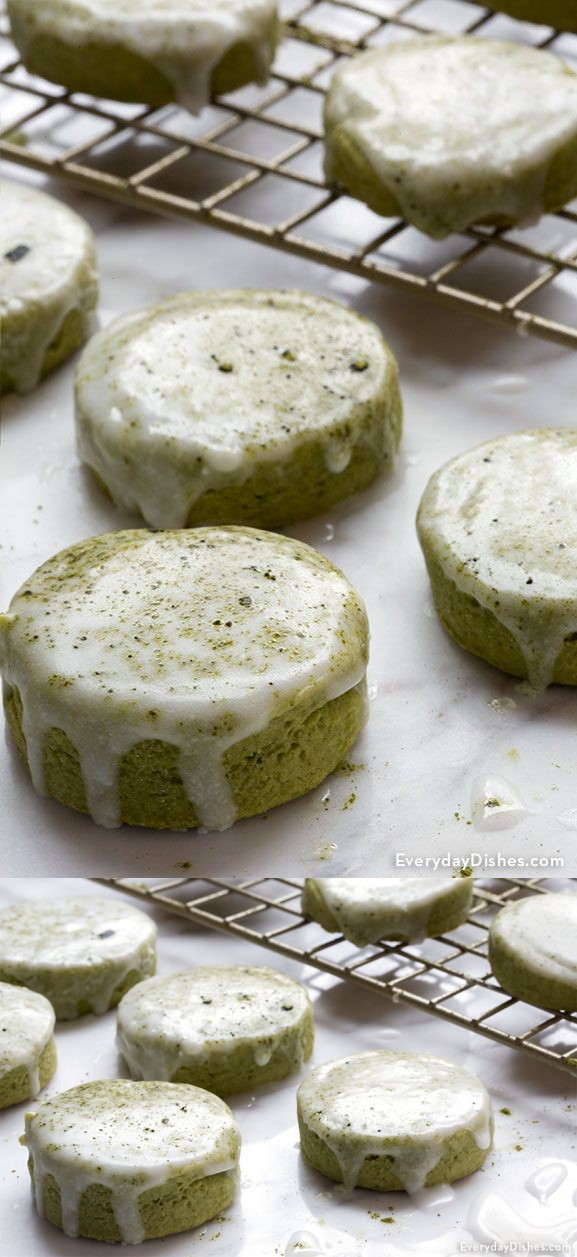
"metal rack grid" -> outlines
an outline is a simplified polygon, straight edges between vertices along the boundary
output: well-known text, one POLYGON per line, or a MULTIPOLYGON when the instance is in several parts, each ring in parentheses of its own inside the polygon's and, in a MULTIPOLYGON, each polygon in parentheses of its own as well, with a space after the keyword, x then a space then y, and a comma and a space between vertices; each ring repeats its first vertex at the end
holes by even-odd
POLYGON ((127 879, 90 879, 149 901, 192 922, 243 938, 332 975, 437 1016, 577 1075, 577 1014, 550 1013, 518 1001, 505 993, 492 975, 487 956, 488 929, 494 913, 518 895, 549 893, 546 879, 477 880, 469 921, 447 935, 417 944, 385 942, 360 949, 346 942, 341 935, 331 935, 303 916, 300 904, 302 881, 286 878, 263 878, 246 882, 208 878, 180 878, 145 883, 127 879))
POLYGON ((285 34, 267 88, 249 87, 218 100, 198 120, 173 107, 158 109, 128 106, 67 92, 26 73, 9 40, 6 17, 0 16, 0 39, 4 51, 0 83, 11 89, 12 105, 0 130, 0 152, 12 161, 60 177, 91 190, 149 210, 194 219, 366 279, 435 298, 453 307, 472 310, 495 322, 572 347, 577 346, 577 209, 575 204, 544 220, 541 227, 524 231, 474 228, 434 243, 398 219, 382 219, 349 197, 326 187, 322 173, 321 99, 334 67, 343 56, 413 33, 437 31, 491 35, 514 32, 538 46, 551 48, 567 58, 577 57, 577 37, 540 27, 522 27, 471 0, 280 0, 285 34))

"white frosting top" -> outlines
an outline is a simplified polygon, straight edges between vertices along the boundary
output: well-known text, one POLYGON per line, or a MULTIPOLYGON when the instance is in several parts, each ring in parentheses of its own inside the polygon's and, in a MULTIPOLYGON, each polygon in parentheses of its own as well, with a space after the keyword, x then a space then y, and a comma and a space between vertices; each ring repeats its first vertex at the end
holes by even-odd
POLYGON ((67 1235, 77 1236, 80 1199, 84 1190, 96 1182, 111 1189, 113 1214, 125 1243, 138 1243, 145 1239, 138 1204, 141 1193, 165 1183, 174 1174, 187 1171, 199 1179, 223 1172, 235 1172, 238 1161, 240 1134, 231 1111, 221 1099, 202 1089, 181 1084, 113 1080, 89 1083, 67 1091, 43 1103, 35 1114, 27 1114, 24 1141, 33 1160, 36 1203, 39 1214, 43 1217, 43 1192, 46 1175, 54 1175, 62 1197, 62 1228, 67 1235))
POLYGON ((19 391, 27 391, 37 383, 46 351, 69 311, 78 306, 91 308, 96 302, 96 277, 93 238, 87 223, 68 207, 36 189, 4 181, 1 186, 2 214, 0 218, 0 318, 23 316, 22 325, 3 327, 3 354, 19 391))
POLYGON ((334 918, 345 938, 360 946, 386 938, 418 939, 426 936, 429 920, 434 909, 443 905, 451 915, 460 901, 463 905, 462 919, 466 919, 472 893, 472 878, 320 878, 306 879, 303 900, 303 910, 314 912, 314 906, 306 891, 316 889, 334 918))
POLYGON ((178 747, 180 776, 201 824, 221 830, 237 816, 223 766, 225 749, 261 730, 296 704, 311 704, 311 710, 351 689, 364 679, 367 657, 367 627, 364 607, 344 577, 329 561, 303 543, 274 534, 239 528, 207 528, 154 534, 142 530, 109 534, 79 543, 45 563, 13 598, 9 615, 0 619, 0 672, 20 691, 29 764, 35 788, 44 790, 43 742, 51 727, 63 729, 79 752, 89 811, 97 822, 111 827, 119 823, 118 774, 121 757, 138 742, 155 737, 178 747))
POLYGON ((303 1037, 310 1021, 311 1007, 307 993, 300 984, 286 975, 265 967, 230 966, 226 967, 200 967, 169 976, 149 979, 128 992, 119 1005, 117 1044, 135 1077, 171 1079, 181 1067, 228 1054, 240 1047, 251 1047, 256 1065, 265 1067, 278 1049, 289 1056, 296 1069, 303 1061, 303 1037))
POLYGON ((0 1079, 11 1071, 24 1066, 28 1073, 31 1096, 36 1096, 40 1088, 38 1065, 40 1056, 53 1035, 55 1020, 54 1008, 42 995, 24 988, 0 982, 0 1079))
POLYGON ((255 59, 259 79, 264 82, 275 51, 277 23, 276 0, 41 0, 12 0, 12 17, 22 52, 38 35, 49 34, 74 45, 96 40, 124 47, 154 64, 172 84, 176 100, 193 112, 197 112, 209 101, 212 73, 229 50, 238 43, 249 46, 255 59))
POLYGON ((0 969, 16 977, 25 969, 62 973, 69 969, 107 967, 120 961, 133 961, 141 948, 155 948, 156 928, 150 917, 132 906, 106 898, 71 897, 61 899, 20 902, 0 912, 0 969))
POLYGON ((520 967, 531 971, 540 978, 571 984, 577 989, 577 893, 535 894, 507 904, 495 917, 491 926, 491 940, 498 947, 504 947, 509 955, 518 957, 520 967))
POLYGON ((489 1149, 492 1138, 492 1113, 490 1099, 484 1087, 475 1076, 451 1063, 433 1056, 389 1051, 373 1051, 329 1062, 312 1070, 297 1092, 299 1113, 306 1127, 316 1134, 336 1156, 345 1187, 354 1187, 366 1158, 370 1156, 391 1156, 395 1172, 407 1191, 418 1191, 424 1186, 427 1176, 445 1155, 447 1139, 461 1131, 469 1131, 480 1149, 489 1149))
POLYGON ((419 534, 425 553, 432 556, 461 591, 472 596, 510 631, 523 654, 530 684, 537 689, 549 684, 565 638, 577 631, 577 430, 541 429, 508 435, 479 446, 453 460, 433 475, 422 498, 418 518, 419 534))
POLYGON ((83 353, 76 379, 78 449, 81 458, 99 474, 117 503, 127 509, 137 509, 154 528, 184 527, 192 504, 207 491, 246 481, 257 463, 288 460, 306 443, 321 441, 328 470, 343 472, 358 441, 371 445, 379 458, 392 460, 400 434, 396 363, 377 326, 335 302, 296 291, 238 290, 181 294, 147 310, 121 317, 95 336, 83 353))
POLYGON ((577 138, 577 76, 553 54, 517 43, 466 37, 454 38, 426 36, 392 43, 346 60, 334 75, 326 101, 327 177, 334 179, 332 148, 339 149, 339 134, 360 150, 379 180, 394 197, 406 219, 436 238, 496 216, 523 223, 536 218, 543 210, 544 184, 552 159, 564 145, 577 138))

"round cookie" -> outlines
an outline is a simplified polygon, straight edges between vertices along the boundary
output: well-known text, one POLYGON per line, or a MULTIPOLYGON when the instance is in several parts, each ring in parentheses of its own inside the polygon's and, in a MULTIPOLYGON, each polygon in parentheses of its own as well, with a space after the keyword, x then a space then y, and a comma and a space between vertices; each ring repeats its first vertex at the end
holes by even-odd
POLYGON ((20 902, 0 912, 0 980, 37 991, 50 1001, 58 1020, 71 1020, 88 1013, 102 1014, 115 1005, 129 988, 154 972, 156 964, 156 927, 148 916, 129 905, 106 898, 71 897, 59 899, 20 902))
POLYGON ((414 1192, 437 1183, 450 1183, 471 1173, 482 1165, 492 1144, 493 1121, 490 1099, 482 1083, 467 1071, 434 1056, 383 1050, 358 1054, 326 1063, 313 1069, 296 1093, 302 1157, 314 1168, 349 1189, 358 1186, 380 1191, 399 1190, 414 1192))
POLYGON ((340 763, 365 723, 368 632, 364 606, 345 578, 328 560, 300 541, 246 528, 206 528, 179 532, 151 533, 141 530, 107 534, 81 542, 45 563, 13 598, 8 616, 0 617, 0 670, 7 683, 5 710, 12 737, 28 763, 35 788, 111 827, 123 823, 160 828, 228 828, 238 817, 254 815, 300 795, 317 784, 340 763))
POLYGON ((577 6, 574 0, 492 0, 491 8, 497 11, 505 13, 520 20, 553 27, 561 31, 570 31, 577 32, 577 6))
POLYGON ((329 183, 340 185, 385 217, 400 216, 437 240, 477 223, 524 224, 560 207, 577 195, 577 76, 553 54, 517 43, 469 37, 454 38, 425 36, 391 43, 344 61, 332 78, 325 104, 325 171, 329 183))
POLYGON ((489 936, 489 958, 493 974, 508 993, 525 1002, 550 1010, 577 1011, 577 894, 548 893, 540 895, 535 894, 509 903, 496 915, 491 924, 489 936))
POLYGON ((8 0, 8 11, 13 39, 28 70, 73 91, 124 101, 160 105, 175 101, 197 114, 214 94, 229 93, 252 81, 266 82, 278 41, 279 25, 275 0, 188 0, 183 6, 182 0, 65 0, 41 0, 8 0))
POLYGON ((182 293, 142 312, 122 316, 94 337, 83 354, 76 377, 76 424, 79 455, 118 505, 139 514, 154 528, 174 528, 201 523, 246 523, 274 529, 321 512, 372 482, 383 468, 392 465, 401 433, 402 413, 396 362, 376 325, 335 302, 298 291, 246 290, 182 293))
POLYGON ((2 182, 3 215, 0 224, 0 315, 2 322, 2 340, 0 362, 0 392, 27 393, 86 341, 90 331, 91 315, 99 299, 93 234, 82 218, 65 205, 35 189, 10 182, 2 182))
POLYGON ((117 1044, 134 1077, 192 1083, 223 1096, 279 1080, 299 1070, 312 1053, 314 1034, 313 1009, 305 989, 297 981, 265 966, 201 967, 147 981, 123 997, 117 1013, 117 1044))
POLYGON ((37 1096, 53 1075, 56 1067, 56 1047, 53 1033, 55 1020, 54 1010, 48 1000, 34 992, 0 982, 0 1110, 37 1096))
POLYGON ((306 878, 302 899, 302 911, 330 932, 340 932, 349 941, 360 947, 385 939, 416 940, 437 936, 455 928, 467 919, 473 897, 473 879, 469 877, 451 878, 306 878))
POLYGON ((577 541, 577 499, 573 490, 577 475, 577 430, 536 429, 500 437, 455 458, 432 476, 421 500, 417 520, 418 533, 428 570, 436 609, 442 624, 461 646, 507 673, 526 678, 536 691, 553 682, 577 685, 577 577, 574 558, 577 541))
POLYGON ((26 1131, 21 1141, 27 1146, 34 1197, 38 1214, 71 1236, 134 1244, 188 1230, 218 1215, 232 1203, 237 1189, 240 1134, 231 1111, 221 1099, 193 1086, 175 1086, 168 1083, 109 1080, 80 1085, 44 1102, 37 1111, 26 1115, 26 1131))

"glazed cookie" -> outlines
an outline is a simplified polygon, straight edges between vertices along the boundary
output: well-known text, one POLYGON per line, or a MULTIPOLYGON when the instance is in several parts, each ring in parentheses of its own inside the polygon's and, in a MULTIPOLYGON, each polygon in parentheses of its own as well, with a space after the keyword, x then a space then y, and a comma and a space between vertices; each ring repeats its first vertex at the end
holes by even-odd
POLYGON ((5 709, 12 738, 27 761, 35 788, 111 827, 123 823, 180 830, 201 825, 218 830, 300 795, 317 784, 340 763, 365 723, 368 632, 363 604, 339 570, 305 543, 269 533, 239 528, 208 528, 178 532, 152 533, 142 530, 113 533, 80 542, 45 563, 13 598, 8 616, 0 617, 0 669, 7 683, 5 709))
POLYGON ((56 1047, 53 1033, 55 1020, 54 1009, 44 996, 0 981, 0 1109, 34 1098, 53 1076, 56 1066, 56 1047))
POLYGON ((382 216, 401 216, 431 237, 439 239, 477 223, 505 225, 533 223, 543 213, 558 209, 577 194, 577 76, 553 54, 521 44, 472 37, 452 38, 426 36, 393 43, 345 60, 333 76, 325 104, 326 175, 330 183, 340 184, 382 216))
POLYGON ((489 960, 495 976, 506 992, 523 1001, 550 1010, 577 1011, 577 894, 549 893, 532 895, 507 904, 492 921, 489 937, 489 960))
POLYGON ((192 1083, 224 1096, 282 1079, 299 1070, 312 1053, 314 1030, 312 1006, 304 987, 286 975, 266 967, 233 966, 229 967, 199 967, 166 977, 152 978, 125 996, 117 1011, 117 1044, 134 1077, 192 1083))
POLYGON ((577 32, 577 7, 576 0, 492 0, 491 6, 494 10, 502 12, 521 20, 556 28, 562 31, 572 31, 577 32))
POLYGON ((183 6, 182 0, 65 0, 41 0, 7 0, 13 39, 28 70, 74 91, 124 101, 160 105, 175 101, 196 114, 214 94, 231 92, 251 81, 266 82, 278 40, 279 27, 275 0, 187 0, 183 6))
POLYGON ((451 878, 330 878, 306 878, 302 901, 303 913, 311 917, 329 932, 340 932, 348 940, 360 947, 385 939, 418 940, 428 936, 437 936, 455 928, 467 919, 473 896, 473 879, 469 877, 451 878))
POLYGON ((436 609, 442 624, 462 647, 510 674, 527 678, 535 690, 554 682, 577 685, 577 577, 574 558, 577 541, 577 500, 573 489, 577 474, 577 430, 538 429, 497 438, 455 458, 432 476, 421 501, 417 519, 418 534, 428 568, 436 609))
POLYGON ((225 1103, 216 1096, 193 1086, 175 1086, 168 1083, 110 1080, 83 1084, 44 1102, 37 1111, 26 1115, 26 1131, 22 1139, 29 1152, 29 1165, 37 1213, 70 1236, 133 1244, 189 1230, 218 1215, 232 1203, 237 1189, 240 1136, 234 1117, 225 1103))
POLYGON ((98 292, 93 236, 87 223, 65 205, 33 188, 7 182, 2 184, 3 215, 0 221, 0 261, 2 337, 0 383, 2 392, 27 393, 85 342, 89 334, 92 312, 97 304, 98 292))
POLYGON ((491 1147, 493 1126, 491 1104, 486 1090, 475 1076, 447 1061, 432 1056, 383 1050, 356 1054, 314 1068, 298 1090, 297 1103, 302 1155, 312 1167, 349 1189, 358 1186, 380 1191, 399 1190, 413 1192, 438 1183, 450 1183, 471 1173, 482 1165, 491 1147))
POLYGON ((105 898, 100 899, 80 897, 20 902, 0 912, 0 979, 38 992, 49 999, 59 1020, 70 1020, 89 1012, 101 1014, 114 1006, 129 988, 154 972, 156 963, 156 927, 149 917, 131 906, 105 898))
POLYGON ((76 377, 76 418, 79 455, 118 505, 141 515, 152 527, 173 528, 200 523, 245 523, 275 528, 318 513, 369 484, 384 467, 392 465, 400 436, 402 417, 396 362, 376 325, 333 301, 299 292, 241 290, 181 294, 143 312, 121 317, 93 338, 83 355, 76 377))

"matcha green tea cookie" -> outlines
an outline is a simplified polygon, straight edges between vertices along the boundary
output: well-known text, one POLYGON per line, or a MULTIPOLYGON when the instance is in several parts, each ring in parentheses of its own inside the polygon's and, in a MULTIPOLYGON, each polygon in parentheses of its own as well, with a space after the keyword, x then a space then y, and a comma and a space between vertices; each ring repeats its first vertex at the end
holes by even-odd
POLYGON ((237 818, 254 815, 307 792, 339 764, 365 723, 368 632, 363 604, 341 572, 303 542, 252 529, 214 528, 157 533, 141 530, 113 533, 81 541, 41 566, 13 598, 8 614, 0 618, 0 671, 5 679, 5 711, 12 738, 28 765, 35 788, 111 828, 122 823, 172 829, 229 827, 237 818))
POLYGON ((492 0, 491 6, 494 10, 502 12, 521 20, 554 27, 562 31, 572 31, 577 32, 577 5, 576 0, 492 0))
POLYGON ((399 215, 435 239, 478 223, 525 224, 565 204, 577 194, 577 76, 552 53, 516 43, 468 37, 454 38, 426 36, 388 44, 345 60, 333 75, 325 105, 326 174, 330 183, 339 184, 385 217, 399 215))
POLYGON ((473 880, 469 877, 452 878, 306 878, 302 900, 303 913, 319 923, 325 930, 342 933, 345 938, 360 947, 385 939, 418 940, 428 936, 437 936, 455 928, 467 919, 473 896, 473 880))
POLYGON ((88 338, 92 313, 97 303, 98 291, 93 237, 90 229, 80 216, 61 203, 33 188, 4 181, 1 191, 3 213, 0 222, 0 316, 2 324, 2 340, 0 354, 0 383, 2 393, 13 391, 25 393, 33 389, 41 379, 71 355, 88 338))
POLYGON ((554 682, 577 685, 577 570, 574 562, 577 543, 577 430, 538 429, 499 437, 455 458, 432 476, 422 497, 417 518, 418 534, 428 568, 436 609, 442 624, 462 647, 511 675, 526 677, 535 690, 554 682))
POLYGON ((312 1053, 314 1031, 312 1006, 304 988, 292 978, 267 967, 202 967, 164 977, 152 978, 125 995, 117 1011, 117 1043, 133 1077, 192 1083, 224 1096, 279 1080, 299 1070, 312 1053))
POLYGON ((482 1165, 492 1144, 493 1121, 490 1099, 482 1083, 467 1071, 435 1056, 376 1050, 334 1060, 313 1069, 298 1090, 297 1104, 302 1154, 309 1165, 348 1188, 363 1187, 381 1191, 398 1190, 413 1192, 438 1183, 450 1183, 471 1173, 482 1165))
POLYGON ((41 995, 0 981, 0 1110, 37 1096, 53 1075, 56 1067, 56 1048, 54 1038, 55 1013, 50 1003, 41 995))
POLYGON ((508 993, 525 1002, 550 1010, 577 1011, 577 894, 549 893, 526 897, 507 904, 492 921, 489 937, 489 958, 494 975, 508 993))
POLYGON ((156 963, 156 926, 147 915, 128 905, 109 899, 75 897, 58 899, 20 902, 0 912, 0 979, 38 992, 49 999, 59 1020, 70 1020, 89 1012, 102 1014, 115 1005, 129 988, 154 972, 156 963))
POLYGON ((278 39, 278 20, 275 0, 173 0, 64 0, 7 0, 13 39, 28 70, 73 91, 119 100, 158 105, 175 101, 196 114, 214 94, 231 92, 251 81, 266 82, 278 39))
POLYGON ((168 1083, 109 1080, 80 1085, 44 1102, 35 1113, 26 1114, 26 1131, 21 1141, 28 1147, 33 1191, 38 1214, 71 1236, 134 1244, 188 1230, 218 1215, 232 1203, 237 1188, 240 1135, 231 1110, 220 1098, 193 1086, 176 1086, 168 1083))
POLYGON ((142 515, 152 527, 169 528, 199 523, 242 523, 275 528, 318 513, 370 483, 385 466, 392 466, 401 431, 401 407, 396 362, 376 325, 337 303, 296 291, 216 291, 180 294, 142 312, 121 317, 93 338, 82 357, 76 380, 78 454, 119 506, 142 515))

